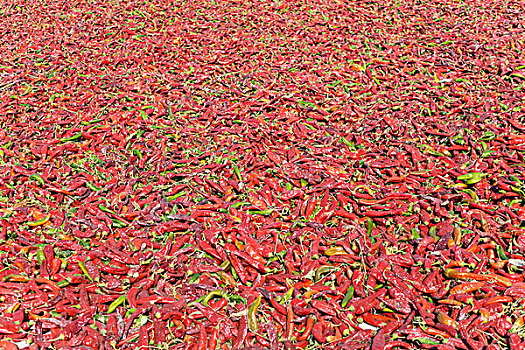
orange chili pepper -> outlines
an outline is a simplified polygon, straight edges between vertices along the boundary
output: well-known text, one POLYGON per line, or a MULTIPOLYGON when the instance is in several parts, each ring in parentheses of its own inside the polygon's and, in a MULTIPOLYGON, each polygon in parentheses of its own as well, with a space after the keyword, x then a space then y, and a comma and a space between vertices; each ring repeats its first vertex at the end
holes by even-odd
POLYGON ((519 328, 523 327, 523 326, 525 323, 525 319, 522 315, 521 317, 517 318, 514 323, 512 328, 516 329, 519 328))
POLYGON ((27 282, 29 281, 29 277, 21 275, 8 275, 3 277, 3 281, 6 282, 27 282))
POLYGON ((457 286, 456 286, 450 290, 450 295, 459 294, 470 293, 479 289, 485 285, 485 283, 483 282, 471 282, 467 283, 464 283, 457 286))
POLYGON ((447 278, 464 279, 471 279, 481 281, 486 281, 495 283, 501 286, 508 287, 512 286, 512 282, 506 277, 494 274, 489 274, 485 275, 473 273, 459 271, 451 269, 446 269, 444 273, 447 278))
POLYGON ((508 262, 508 260, 502 260, 495 262, 491 261, 490 264, 493 269, 498 270, 504 268, 504 267, 508 262))
POLYGON ((438 312, 437 318, 440 323, 449 326, 453 326, 451 327, 457 328, 458 326, 457 322, 449 316, 442 312, 438 312))
POLYGON ((497 296, 490 298, 489 298, 483 301, 483 306, 486 306, 501 303, 509 303, 514 301, 513 297, 509 296, 499 295, 501 296, 497 296))
POLYGON ((41 219, 36 221, 28 222, 27 224, 31 227, 35 227, 40 226, 45 224, 50 220, 51 216, 49 213, 48 215, 41 219))
POLYGON ((451 335, 443 331, 431 327, 427 327, 423 329, 424 332, 430 335, 436 335, 440 336, 444 338, 450 338, 451 336, 451 335))
POLYGON ((482 275, 480 276, 484 276, 485 280, 490 282, 494 282, 494 283, 507 288, 512 286, 512 282, 507 278, 503 276, 494 274, 491 274, 487 275, 482 275))
POLYGON ((455 244, 457 245, 461 244, 462 232, 460 228, 458 227, 457 226, 454 230, 453 235, 455 244))
POLYGON ((480 315, 482 318, 483 322, 488 322, 490 317, 490 311, 484 308, 480 308, 479 311, 480 315))
POLYGON ((455 260, 450 262, 446 265, 445 264, 445 269, 456 267, 462 267, 466 264, 462 261, 455 260))
POLYGON ((443 299, 436 301, 440 304, 446 304, 456 306, 460 306, 460 307, 464 305, 462 302, 456 300, 450 299, 443 299))

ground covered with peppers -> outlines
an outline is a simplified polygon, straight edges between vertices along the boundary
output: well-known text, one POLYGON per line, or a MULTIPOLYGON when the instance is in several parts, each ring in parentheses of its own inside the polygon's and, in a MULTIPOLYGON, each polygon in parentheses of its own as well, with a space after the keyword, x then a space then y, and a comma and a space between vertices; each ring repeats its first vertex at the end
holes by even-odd
POLYGON ((38 3, 6 1, 0 9, 0 280, 0 346, 6 349, 154 349, 524 349, 525 185, 525 101, 524 4, 519 1, 275 1, 45 1, 38 3))

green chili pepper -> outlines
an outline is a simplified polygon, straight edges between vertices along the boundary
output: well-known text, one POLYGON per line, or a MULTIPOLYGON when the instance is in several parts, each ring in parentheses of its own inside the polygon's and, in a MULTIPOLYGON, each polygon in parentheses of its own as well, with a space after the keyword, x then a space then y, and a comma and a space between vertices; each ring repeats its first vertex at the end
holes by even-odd
POLYGON ((43 186, 45 183, 41 176, 37 174, 33 174, 29 176, 29 180, 36 180, 39 184, 43 186))
POLYGON ((481 181, 482 179, 482 177, 475 177, 465 182, 465 184, 470 185, 475 184, 481 181))
POLYGON ((355 287, 351 286, 347 289, 347 291, 342 301, 342 303, 341 305, 343 308, 346 307, 346 306, 353 297, 354 293, 354 288, 355 287))
POLYGON ((239 181, 242 181, 242 179, 239 168, 238 169, 237 165, 234 164, 233 166, 235 174, 236 174, 239 181))
POLYGON ((88 271, 85 266, 84 262, 80 261, 78 263, 79 267, 82 271, 88 278, 91 282, 93 282, 93 278, 90 275, 88 271))
POLYGON ((259 305, 260 305, 262 296, 260 294, 249 307, 248 312, 248 326, 250 330, 250 331, 255 332, 259 330, 257 318, 256 316, 259 305))
POLYGON ((82 132, 78 132, 78 133, 70 137, 66 138, 62 138, 60 141, 60 142, 64 142, 73 141, 78 139, 82 137, 82 132))
POLYGON ((229 260, 225 260, 220 266, 224 271, 229 270, 227 269, 231 267, 231 264, 229 260))
MULTIPOLYGON (((315 131, 316 129, 315 127, 309 124, 305 123, 300 123, 310 129, 315 131)), ((313 108, 320 110, 317 108, 318 107, 313 104, 314 107, 313 108)))
POLYGON ((425 146, 427 147, 423 149, 423 152, 427 153, 431 155, 438 156, 443 156, 445 155, 440 152, 436 151, 432 148, 429 146, 425 146))
POLYGON ((62 281, 57 282, 57 286, 59 286, 61 288, 68 286, 70 283, 71 282, 67 279, 63 279, 65 280, 60 280, 62 281))
POLYGON ((292 287, 284 294, 280 301, 280 304, 284 304, 283 305, 288 302, 292 298, 294 290, 294 287, 292 287))
POLYGON ((475 203, 477 203, 479 202, 479 198, 475 192, 470 189, 464 189, 463 192, 467 194, 473 199, 475 203))
POLYGON ((139 152, 141 151, 137 149, 133 149, 132 154, 136 156, 140 159, 142 159, 142 157, 143 157, 141 152, 139 152))
POLYGON ((276 209, 273 208, 264 210, 259 210, 247 211, 251 214, 261 215, 264 216, 272 214, 275 210, 276 209))
POLYGON ((178 198, 183 196, 187 194, 186 193, 185 191, 182 191, 172 196, 167 197, 167 200, 170 201, 171 201, 178 198))
POLYGON ((436 233, 436 226, 432 226, 429 230, 429 236, 430 236, 437 242, 440 238, 436 233))
POLYGON ((61 258, 61 269, 66 269, 68 265, 68 259, 66 258, 61 258))
POLYGON ((481 136, 479 140, 484 141, 491 141, 495 139, 496 135, 495 133, 491 131, 487 131, 481 136))
POLYGON ((40 220, 29 222, 27 224, 32 227, 34 227, 42 225, 49 221, 49 220, 51 216, 49 213, 47 216, 40 220))
POLYGON ((81 124, 82 125, 86 126, 89 125, 103 121, 102 119, 93 119, 95 120, 87 121, 82 121, 81 124))
POLYGON ((99 204, 99 209, 103 210, 102 211, 114 214, 116 213, 113 211, 101 204, 99 204))
POLYGON ((231 295, 228 297, 233 301, 242 303, 246 305, 247 302, 245 298, 239 295, 235 294, 231 295))
POLYGON ((225 293, 226 295, 226 290, 220 289, 212 291, 205 296, 202 301, 203 306, 207 306, 208 302, 214 297, 224 297, 225 293))
POLYGON ((465 143, 465 140, 463 139, 463 135, 460 133, 456 135, 451 139, 453 140, 455 144, 462 145, 466 144, 465 143))
POLYGON ((94 191, 101 191, 102 189, 97 187, 89 182, 86 182, 86 186, 90 189, 94 191))
POLYGON ((234 207, 235 209, 243 205, 248 205, 251 203, 247 202, 241 201, 243 202, 237 202, 231 205, 233 209, 234 207))
POLYGON ((486 176, 484 175, 486 174, 477 172, 475 173, 470 173, 459 176, 457 179, 461 181, 466 182, 476 178, 486 176))
POLYGON ((525 192, 524 190, 520 188, 515 186, 511 186, 511 190, 515 192, 521 196, 523 198, 525 198, 525 192))
POLYGON ((117 307, 124 303, 126 299, 126 295, 121 295, 110 304, 107 311, 108 314, 111 313, 116 310, 117 307))
POLYGON ((41 265, 45 258, 45 256, 42 248, 38 250, 36 254, 37 260, 39 264, 40 265, 41 265))
POLYGON ((205 297, 205 296, 206 295, 202 296, 196 299, 195 301, 188 303, 188 307, 190 307, 198 303, 202 302, 205 297))
POLYGON ((104 126, 102 125, 95 125, 91 127, 87 130, 88 133, 93 130, 98 128, 102 128, 104 126))
POLYGON ((469 185, 474 184, 475 184, 481 181, 484 175, 485 174, 479 174, 479 173, 465 181, 465 184, 469 185))
POLYGON ((372 220, 368 219, 367 222, 367 236, 369 236, 370 237, 374 227, 374 222, 373 224, 372 220))
POLYGON ((504 260, 509 260, 509 259, 506 255, 502 246, 498 245, 497 245, 496 249, 499 259, 504 260))
POLYGON ((113 225, 114 226, 118 228, 126 227, 128 224, 124 222, 123 222, 120 220, 112 218, 111 220, 113 225))
POLYGON ((317 269, 315 273, 315 282, 317 282, 320 280, 321 280, 323 274, 327 273, 331 273, 336 271, 340 269, 339 268, 334 266, 322 266, 317 269))
POLYGON ((232 265, 231 267, 231 273, 233 278, 237 281, 239 280, 239 277, 234 267, 232 265))
POLYGON ((348 141, 345 137, 342 137, 341 140, 344 144, 351 147, 352 145, 353 147, 353 143, 348 141))

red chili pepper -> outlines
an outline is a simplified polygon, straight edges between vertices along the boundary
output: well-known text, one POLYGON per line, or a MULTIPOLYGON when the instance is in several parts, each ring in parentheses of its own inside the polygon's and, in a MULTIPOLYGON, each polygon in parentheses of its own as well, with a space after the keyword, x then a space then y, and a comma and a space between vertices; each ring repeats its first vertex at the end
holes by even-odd
POLYGON ((228 256, 232 266, 239 277, 242 283, 246 285, 249 279, 249 276, 246 270, 241 264, 240 262, 234 254, 230 254, 232 255, 228 256))
POLYGON ((320 311, 332 316, 336 316, 336 313, 333 307, 326 303, 326 302, 318 300, 312 300, 311 303, 313 307, 320 311))
POLYGON ((372 350, 381 350, 385 349, 386 342, 386 338, 383 329, 380 329, 375 336, 372 342, 371 349, 372 350))
POLYGON ((237 338, 235 340, 232 345, 232 349, 239 349, 244 345, 244 341, 246 337, 248 329, 247 324, 247 319, 246 315, 243 315, 239 321, 239 325, 237 338))
POLYGON ((312 328, 312 334, 317 341, 322 344, 327 340, 327 337, 323 335, 323 331, 326 327, 324 323, 319 322, 315 324, 314 324, 312 328))
POLYGON ((219 314, 209 308, 199 304, 196 304, 196 306, 199 310, 213 325, 217 325, 222 318, 219 314))
POLYGON ((461 294, 470 293, 479 289, 485 285, 485 283, 483 282, 474 282, 470 283, 466 283, 456 286, 450 290, 449 294, 452 295, 456 294, 461 293, 461 294))
POLYGON ((208 345, 207 338, 207 334, 204 326, 203 323, 200 323, 199 326, 199 339, 196 345, 195 350, 206 350, 208 345))
MULTIPOLYGON (((136 332, 129 335, 125 338, 120 341, 116 344, 116 347, 121 347, 127 343, 131 342, 132 341, 136 338, 140 336, 141 332, 141 331, 137 332, 136 332)), ((143 335, 148 333, 154 328, 153 324, 148 324, 150 325, 145 325, 141 327, 143 335)))
POLYGON ((212 329, 208 343, 208 348, 211 349, 216 349, 218 343, 219 337, 219 331, 217 328, 213 327, 212 329))
POLYGON ((353 305, 354 307, 354 311, 356 315, 362 314, 370 310, 375 307, 378 302, 378 299, 384 297, 386 294, 386 289, 382 288, 369 296, 357 302, 353 305))
POLYGON ((485 299, 484 299, 482 303, 483 307, 487 307, 485 306, 501 303, 510 303, 514 301, 514 298, 510 296, 503 295, 501 296, 496 296, 491 298, 485 299))
POLYGON ((294 330, 294 326, 293 322, 294 316, 291 303, 290 305, 289 303, 287 306, 286 328, 285 338, 289 340, 290 339, 292 338, 293 330, 294 330))
POLYGON ((131 308, 137 308, 138 305, 137 304, 136 297, 139 291, 138 288, 134 287, 131 287, 127 294, 127 300, 131 308))
POLYGON ((233 251, 232 254, 234 254, 241 258, 249 264, 249 265, 258 270, 262 273, 267 273, 267 268, 263 263, 258 260, 253 258, 247 254, 244 253, 239 251, 233 251))
POLYGON ((306 322, 305 328, 302 334, 296 339, 299 341, 300 341, 308 339, 312 331, 313 326, 315 322, 315 319, 311 317, 309 317, 306 322))

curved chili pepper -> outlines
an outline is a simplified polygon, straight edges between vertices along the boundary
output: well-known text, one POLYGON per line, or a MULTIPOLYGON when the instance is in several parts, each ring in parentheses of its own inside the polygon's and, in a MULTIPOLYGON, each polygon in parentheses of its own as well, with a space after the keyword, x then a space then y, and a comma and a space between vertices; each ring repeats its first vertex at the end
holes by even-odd
POLYGON ((232 349, 239 349, 243 346, 247 333, 248 329, 247 324, 247 320, 246 315, 243 315, 239 321, 239 325, 237 338, 234 341, 232 345, 232 349))
POLYGON ((312 329, 315 322, 315 319, 311 317, 309 317, 306 322, 305 328, 303 332, 297 339, 299 341, 305 340, 309 338, 310 334, 312 333, 312 329))
MULTIPOLYGON (((140 336, 141 331, 139 331, 129 335, 125 338, 120 341, 116 344, 116 347, 121 347, 127 343, 128 343, 140 336)), ((148 324, 150 325, 144 325, 143 333, 148 333, 154 328, 153 324, 148 324)))
POLYGON ((259 329, 259 328, 257 320, 257 310, 261 302, 261 300, 262 296, 260 294, 250 305, 248 311, 248 327, 250 331, 255 332, 259 329))
POLYGON ((320 322, 318 322, 313 325, 311 333, 318 342, 322 344, 327 340, 327 337, 323 335, 323 330, 326 328, 324 323, 320 322))

